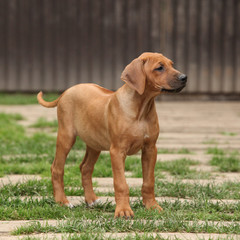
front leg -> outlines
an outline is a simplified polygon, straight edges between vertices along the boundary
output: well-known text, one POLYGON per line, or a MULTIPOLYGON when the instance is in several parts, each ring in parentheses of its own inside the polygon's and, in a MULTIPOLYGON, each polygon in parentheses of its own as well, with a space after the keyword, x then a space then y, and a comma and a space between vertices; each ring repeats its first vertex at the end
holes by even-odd
POLYGON ((129 204, 129 190, 128 186, 126 182, 124 171, 126 154, 120 149, 116 147, 111 147, 110 151, 111 159, 113 174, 114 181, 115 199, 116 203, 115 216, 113 217, 124 217, 128 218, 134 216, 134 214, 129 204))
POLYGON ((155 199, 154 186, 155 181, 154 174, 154 170, 156 162, 157 156, 157 149, 155 144, 146 144, 142 150, 142 165, 143 179, 142 192, 143 202, 144 206, 148 209, 156 209, 160 212, 163 209, 160 207, 155 199))

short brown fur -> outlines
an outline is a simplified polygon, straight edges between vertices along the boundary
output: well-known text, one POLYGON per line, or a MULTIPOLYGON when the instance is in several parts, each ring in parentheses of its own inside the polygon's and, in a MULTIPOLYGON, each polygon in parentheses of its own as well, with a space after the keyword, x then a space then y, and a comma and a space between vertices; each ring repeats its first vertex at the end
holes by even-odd
POLYGON ((159 133, 158 117, 156 111, 154 98, 164 91, 179 91, 185 86, 185 82, 179 81, 180 72, 174 69, 170 60, 158 53, 144 53, 131 62, 123 71, 121 78, 126 83, 115 92, 110 91, 94 84, 80 84, 72 87, 67 90, 56 100, 50 103, 43 100, 41 91, 38 95, 38 100, 40 104, 46 107, 58 107, 57 111, 59 124, 55 158, 51 168, 53 189, 56 202, 63 204, 68 205, 69 203, 64 192, 64 185, 63 180, 65 160, 78 135, 86 144, 86 154, 80 166, 82 177, 82 183, 85 194, 85 201, 89 204, 94 203, 98 198, 93 191, 92 182, 92 175, 95 164, 101 151, 106 150, 110 151, 114 183, 115 197, 116 202, 115 217, 132 217, 134 214, 129 204, 129 189, 124 175, 125 159, 127 155, 131 155, 137 153, 140 149, 142 152, 142 162, 143 180, 142 191, 143 203, 147 209, 153 208, 161 211, 162 209, 155 200, 154 187, 154 170, 157 154, 156 143, 159 133), (158 71, 159 66, 164 66, 164 70, 158 71))

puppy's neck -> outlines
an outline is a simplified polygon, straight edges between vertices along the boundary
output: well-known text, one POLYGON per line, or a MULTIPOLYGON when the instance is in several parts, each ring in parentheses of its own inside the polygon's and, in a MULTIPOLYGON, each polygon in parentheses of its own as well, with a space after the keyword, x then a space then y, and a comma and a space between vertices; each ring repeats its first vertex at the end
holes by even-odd
POLYGON ((116 95, 119 102, 119 104, 123 111, 128 114, 131 118, 135 118, 136 120, 140 120, 145 119, 148 115, 149 112, 154 109, 155 106, 154 99, 156 95, 151 93, 147 91, 146 89, 142 95, 138 94, 135 90, 131 89, 127 84, 124 84, 123 86, 116 91, 116 95))

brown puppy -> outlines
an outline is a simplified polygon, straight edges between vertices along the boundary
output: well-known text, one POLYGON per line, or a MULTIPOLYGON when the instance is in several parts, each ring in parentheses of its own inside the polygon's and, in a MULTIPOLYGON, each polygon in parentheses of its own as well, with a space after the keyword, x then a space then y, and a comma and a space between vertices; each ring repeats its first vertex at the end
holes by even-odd
POLYGON ((102 150, 110 150, 111 160, 114 180, 115 198, 116 202, 115 217, 129 217, 134 215, 129 204, 129 189, 124 175, 125 159, 127 155, 131 155, 137 153, 140 149, 142 152, 142 162, 143 180, 142 191, 143 203, 147 209, 153 208, 161 211, 162 209, 155 200, 154 187, 154 170, 157 154, 156 143, 159 133, 158 117, 156 112, 154 98, 163 92, 179 92, 186 86, 187 76, 174 69, 172 61, 160 54, 156 53, 144 53, 126 66, 120 78, 126 83, 115 92, 103 88, 94 84, 80 84, 72 87, 67 90, 56 100, 52 102, 47 102, 42 99, 42 91, 38 95, 38 100, 40 104, 46 107, 53 107, 58 106, 58 133, 55 158, 51 168, 53 189, 56 202, 71 206, 65 195, 63 179, 65 160, 78 135, 86 144, 86 154, 80 166, 82 177, 82 183, 85 194, 85 201, 90 205, 96 203, 98 199, 93 190, 92 183, 92 175, 94 167, 99 155, 102 150))

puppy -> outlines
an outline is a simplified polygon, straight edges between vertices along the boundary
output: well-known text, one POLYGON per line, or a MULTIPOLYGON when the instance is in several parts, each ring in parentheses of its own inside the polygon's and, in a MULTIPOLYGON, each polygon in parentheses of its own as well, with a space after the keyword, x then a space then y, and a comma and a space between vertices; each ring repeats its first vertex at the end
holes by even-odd
POLYGON ((121 77, 125 84, 115 92, 106 89, 94 84, 80 84, 72 87, 65 91, 59 98, 52 102, 47 102, 43 100, 41 91, 37 97, 39 103, 46 107, 53 107, 57 106, 58 122, 58 132, 55 158, 51 167, 53 190, 56 202, 66 205, 71 206, 64 192, 64 184, 63 180, 65 160, 78 135, 86 144, 86 151, 85 156, 80 166, 80 170, 82 175, 82 183, 84 190, 86 204, 93 205, 99 200, 93 191, 92 180, 92 175, 95 164, 102 150, 110 150, 116 204, 115 217, 133 217, 134 214, 129 204, 129 189, 124 175, 125 161, 126 156, 134 154, 141 150, 141 155, 143 178, 142 193, 143 203, 147 209, 153 208, 161 211, 162 209, 155 200, 154 187, 154 169, 157 157, 157 152, 156 143, 159 133, 159 126, 154 99, 158 95, 165 92, 179 92, 185 87, 187 80, 187 76, 173 68, 173 62, 159 53, 148 53, 148 51, 132 61, 123 71, 121 77))

